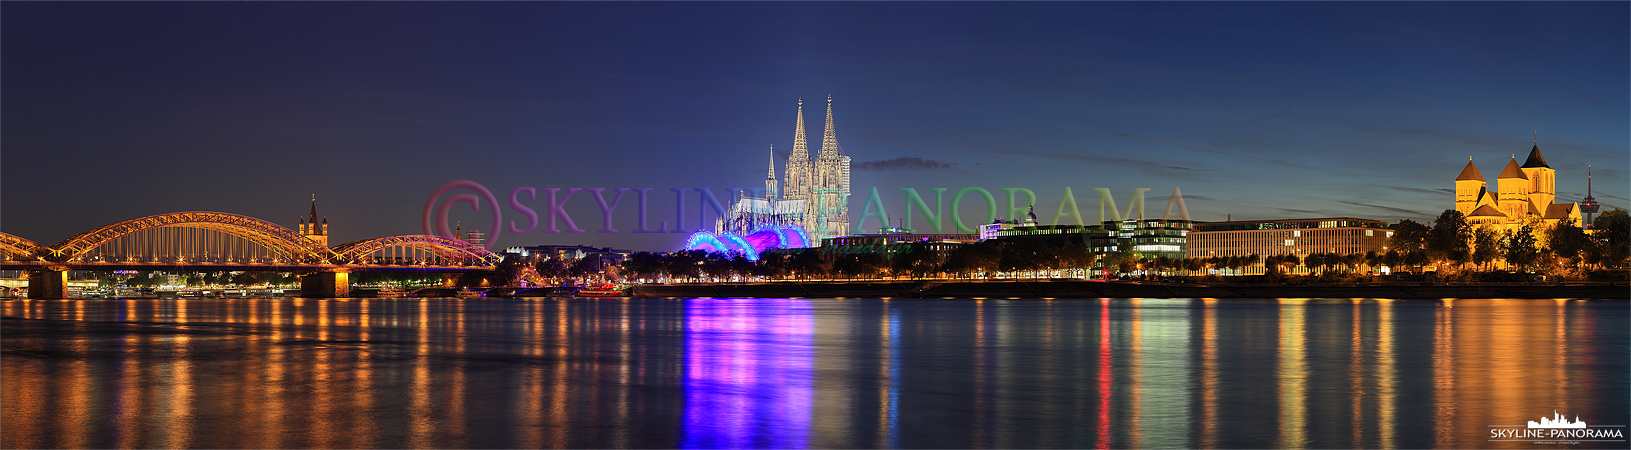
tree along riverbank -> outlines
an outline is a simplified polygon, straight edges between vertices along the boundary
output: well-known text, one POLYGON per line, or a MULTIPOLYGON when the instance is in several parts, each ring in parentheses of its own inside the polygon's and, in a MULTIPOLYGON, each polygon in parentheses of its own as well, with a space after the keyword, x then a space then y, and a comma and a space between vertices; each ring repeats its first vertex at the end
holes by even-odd
POLYGON ((1344 284, 1212 283, 1208 284, 1117 281, 1051 280, 1012 280, 990 281, 951 280, 875 280, 871 281, 815 281, 793 282, 648 284, 634 287, 631 294, 636 297, 732 297, 765 298, 795 297, 814 298, 1146 298, 1388 298, 1405 299, 1428 298, 1548 298, 1631 299, 1631 285, 1626 282, 1550 284, 1534 283, 1352 283, 1344 284))

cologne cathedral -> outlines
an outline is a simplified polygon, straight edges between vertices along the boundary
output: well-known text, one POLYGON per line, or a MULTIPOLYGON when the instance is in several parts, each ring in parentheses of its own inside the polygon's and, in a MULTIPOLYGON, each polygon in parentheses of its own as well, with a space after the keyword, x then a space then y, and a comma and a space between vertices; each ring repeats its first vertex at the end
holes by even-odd
POLYGON ((850 157, 844 154, 836 139, 833 119, 832 98, 828 96, 825 129, 820 150, 813 159, 808 150, 801 99, 798 105, 793 149, 783 175, 784 185, 778 186, 774 165, 775 158, 772 152, 763 196, 746 194, 734 203, 727 217, 716 222, 715 232, 746 235, 767 226, 782 227, 796 226, 808 233, 807 245, 819 245, 822 239, 848 235, 850 220, 847 205, 850 192, 850 157))

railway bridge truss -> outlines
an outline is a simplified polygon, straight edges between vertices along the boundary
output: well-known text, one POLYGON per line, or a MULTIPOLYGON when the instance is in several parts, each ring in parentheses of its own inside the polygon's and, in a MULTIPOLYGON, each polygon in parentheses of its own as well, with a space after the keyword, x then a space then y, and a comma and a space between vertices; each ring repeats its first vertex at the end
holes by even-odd
POLYGON ((231 213, 191 211, 155 215, 118 222, 89 230, 49 246, 0 231, 0 270, 28 271, 31 298, 62 298, 68 270, 259 271, 301 272, 303 295, 315 297, 342 297, 348 295, 348 273, 374 271, 402 271, 452 273, 492 272, 501 258, 482 246, 447 237, 428 235, 405 235, 366 239, 329 247, 294 230, 261 219, 231 213))

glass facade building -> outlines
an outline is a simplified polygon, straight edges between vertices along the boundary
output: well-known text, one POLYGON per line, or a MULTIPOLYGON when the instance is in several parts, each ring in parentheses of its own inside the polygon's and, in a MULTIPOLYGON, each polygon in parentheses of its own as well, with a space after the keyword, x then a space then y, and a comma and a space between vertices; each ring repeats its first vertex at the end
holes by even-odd
POLYGON ((1068 225, 1040 225, 1033 222, 1002 222, 980 226, 980 239, 1049 239, 1051 244, 1060 246, 1072 241, 1085 246, 1093 253, 1111 253, 1120 251, 1125 246, 1141 257, 1152 258, 1163 256, 1174 258, 1184 257, 1191 224, 1187 222, 1152 220, 1130 220, 1121 222, 1106 222, 1098 226, 1068 225))

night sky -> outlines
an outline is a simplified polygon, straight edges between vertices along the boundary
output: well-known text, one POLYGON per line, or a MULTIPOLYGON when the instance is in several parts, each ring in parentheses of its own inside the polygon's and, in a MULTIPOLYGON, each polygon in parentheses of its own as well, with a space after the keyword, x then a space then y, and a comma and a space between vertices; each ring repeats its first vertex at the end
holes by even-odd
MULTIPOLYGON (((1522 160, 1536 140, 1557 175, 1558 201, 1579 201, 1586 193, 1586 165, 1595 166, 1594 195, 1607 209, 1630 206, 1631 59, 1628 3, 510 3, 27 3, 0 3, 0 231, 49 245, 96 226, 153 214, 191 210, 232 211, 294 227, 314 196, 332 228, 331 243, 421 231, 421 211, 433 190, 453 180, 484 184, 504 204, 514 188, 652 188, 649 221, 673 221, 674 188, 762 187, 771 145, 776 148, 778 179, 792 144, 796 101, 803 97, 812 155, 819 148, 826 96, 832 95, 839 143, 854 160, 852 217, 859 218, 866 192, 877 187, 892 218, 905 210, 899 188, 950 188, 945 197, 965 187, 1023 188, 1036 191, 1038 216, 1049 223, 1065 186, 1072 187, 1085 217, 1098 216, 1093 188, 1110 188, 1124 208, 1133 188, 1149 188, 1147 213, 1160 216, 1173 187, 1181 188, 1195 221, 1335 217, 1428 221, 1453 205, 1453 181, 1470 155, 1491 183, 1513 153, 1522 160)), ((685 234, 636 234, 634 194, 618 205, 611 233, 604 233, 594 198, 581 191, 565 207, 584 234, 503 233, 497 245, 583 244, 639 250, 674 250, 685 234)), ((457 211, 452 220, 485 230, 493 226, 485 203, 482 212, 457 211)), ((969 224, 985 217, 981 200, 971 196, 962 207, 969 224)), ((547 193, 522 201, 547 219, 547 193)), ((526 218, 505 204, 504 219, 526 228, 526 218)), ((696 228, 696 194, 690 195, 686 217, 696 228)))

